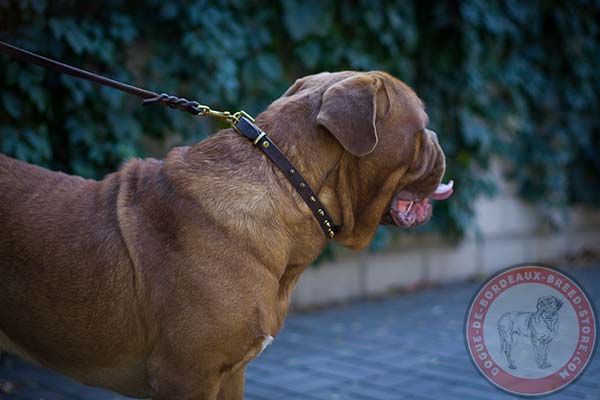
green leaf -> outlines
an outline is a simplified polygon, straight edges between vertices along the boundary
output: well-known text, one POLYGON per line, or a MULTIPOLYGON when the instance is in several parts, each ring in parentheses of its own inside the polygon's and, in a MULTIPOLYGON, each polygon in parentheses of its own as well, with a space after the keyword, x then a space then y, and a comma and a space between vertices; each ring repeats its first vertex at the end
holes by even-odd
POLYGON ((316 0, 283 0, 284 16, 284 23, 289 33, 294 40, 299 40, 304 38, 309 35, 313 34, 319 36, 324 36, 330 28, 332 20, 332 16, 328 9, 328 2, 316 0))
POLYGON ((21 100, 12 93, 8 92, 4 92, 2 95, 2 104, 5 111, 11 116, 16 119, 17 119, 21 116, 21 112, 22 106, 21 100))

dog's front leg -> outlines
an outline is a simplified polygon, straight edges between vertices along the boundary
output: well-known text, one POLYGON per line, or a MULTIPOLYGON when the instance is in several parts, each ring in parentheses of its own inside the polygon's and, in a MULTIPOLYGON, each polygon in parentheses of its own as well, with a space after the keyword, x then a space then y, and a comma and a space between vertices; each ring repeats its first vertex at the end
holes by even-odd
POLYGON ((236 371, 229 374, 223 378, 218 396, 218 400, 243 400, 244 394, 245 366, 236 371))
POLYGON ((535 352, 535 357, 536 363, 540 369, 541 367, 542 369, 542 345, 538 340, 534 333, 531 336, 531 342, 535 352))
POLYGON ((546 368, 551 367, 551 364, 548 362, 547 357, 548 352, 550 343, 550 341, 545 341, 540 344, 541 350, 541 357, 542 359, 541 364, 541 368, 546 368))
POLYGON ((220 386, 223 375, 219 364, 213 361, 217 358, 210 352, 192 345, 192 340, 178 342, 180 346, 171 346, 161 343, 150 357, 147 366, 147 376, 148 382, 153 391, 152 400, 217 400, 220 386), (185 346, 180 343, 185 343, 190 346, 185 346))
POLYGON ((151 379, 151 385, 155 391, 151 400, 216 400, 219 393, 219 378, 215 376, 210 377, 205 375, 195 374, 189 374, 183 370, 173 369, 173 375, 179 375, 171 379, 165 379, 163 376, 162 379, 156 380, 151 379))

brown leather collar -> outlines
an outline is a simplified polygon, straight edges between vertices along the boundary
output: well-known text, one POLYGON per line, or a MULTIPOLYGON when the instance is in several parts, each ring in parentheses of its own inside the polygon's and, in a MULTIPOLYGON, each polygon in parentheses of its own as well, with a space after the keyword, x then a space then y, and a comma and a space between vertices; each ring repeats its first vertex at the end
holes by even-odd
POLYGON ((232 126, 236 131, 247 138, 267 156, 283 173, 300 195, 311 211, 319 223, 319 225, 328 238, 334 238, 338 228, 333 222, 332 218, 309 185, 301 174, 268 136, 268 135, 246 117, 242 117, 232 126))
POLYGON ((233 114, 226 112, 215 111, 197 102, 164 94, 160 94, 120 82, 83 70, 56 61, 19 48, 0 41, 0 51, 22 60, 87 80, 141 97, 144 105, 158 103, 199 116, 213 116, 227 120, 238 133, 247 138, 267 156, 283 173, 300 195, 313 214, 327 238, 333 239, 339 228, 334 224, 330 215, 301 174, 290 161, 267 135, 266 133, 253 123, 253 119, 243 111, 233 114))

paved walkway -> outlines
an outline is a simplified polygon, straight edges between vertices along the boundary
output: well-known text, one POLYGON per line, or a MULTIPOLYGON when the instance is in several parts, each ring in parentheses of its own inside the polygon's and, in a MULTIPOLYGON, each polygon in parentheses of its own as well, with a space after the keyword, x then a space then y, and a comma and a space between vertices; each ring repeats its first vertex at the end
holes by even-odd
MULTIPOLYGON (((454 284, 443 287, 377 301, 367 301, 307 314, 291 315, 287 320, 285 329, 268 349, 248 367, 246 398, 250 400, 368 400, 509 399, 514 398, 491 387, 475 370, 466 354, 462 332, 465 307, 479 284, 454 284)), ((126 399, 106 391, 85 387, 57 374, 33 367, 14 359, 6 359, 0 363, 0 381, 9 380, 15 385, 11 395, 0 394, 0 400, 121 400, 126 399)), ((600 358, 597 354, 583 377, 574 384, 549 399, 600 399, 600 358)), ((567 270, 584 285, 596 305, 600 310, 600 267, 567 270)))

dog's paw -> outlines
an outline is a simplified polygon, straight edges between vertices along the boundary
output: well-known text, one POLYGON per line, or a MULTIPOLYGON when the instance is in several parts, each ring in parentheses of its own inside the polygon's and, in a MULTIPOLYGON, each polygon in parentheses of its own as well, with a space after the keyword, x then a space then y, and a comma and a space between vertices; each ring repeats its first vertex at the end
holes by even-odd
POLYGON ((511 361, 510 363, 509 361, 508 367, 511 369, 515 369, 517 368, 515 364, 513 364, 515 363, 511 361))

